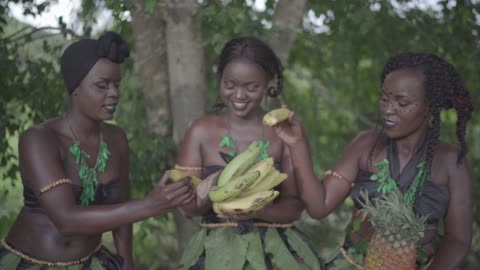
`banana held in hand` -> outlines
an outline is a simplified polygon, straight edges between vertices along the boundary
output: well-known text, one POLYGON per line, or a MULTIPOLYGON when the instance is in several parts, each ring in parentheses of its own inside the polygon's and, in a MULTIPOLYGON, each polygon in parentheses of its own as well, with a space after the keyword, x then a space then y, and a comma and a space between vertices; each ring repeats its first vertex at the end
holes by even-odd
POLYGON ((208 193, 209 197, 212 202, 220 202, 225 201, 229 199, 235 198, 237 196, 251 184, 256 180, 260 173, 257 171, 252 172, 248 172, 240 176, 235 177, 230 181, 226 184, 222 186, 214 186, 208 193))
POLYGON ((175 170, 171 170, 170 173, 169 177, 172 182, 175 182, 180 180, 186 177, 190 177, 190 181, 193 185, 194 186, 198 185, 202 180, 195 176, 190 175, 182 171, 174 169, 175 170))
POLYGON ((224 214, 236 215, 241 214, 247 214, 253 211, 256 211, 261 209, 276 198, 280 193, 277 191, 270 190, 268 191, 263 191, 255 193, 245 197, 240 198, 236 198, 225 202, 217 203, 215 207, 219 211, 224 214))
POLYGON ((260 149, 258 146, 258 142, 254 140, 249 147, 238 155, 232 160, 228 163, 221 173, 218 179, 217 186, 221 187, 228 183, 232 178, 234 176, 239 176, 247 170, 256 162, 258 158, 260 153, 260 149))
POLYGON ((274 165, 274 161, 272 157, 269 157, 269 158, 262 160, 256 164, 247 171, 248 172, 258 171, 260 174, 255 181, 249 188, 259 182, 265 177, 267 176, 269 172, 273 169, 276 169, 272 166, 274 165))
POLYGON ((286 120, 289 116, 291 112, 291 111, 286 108, 278 108, 280 109, 275 109, 269 112, 263 117, 263 121, 264 125, 271 127, 281 122, 286 120))
POLYGON ((284 173, 280 173, 278 170, 274 169, 266 176, 261 181, 257 183, 257 181, 245 190, 240 196, 242 197, 246 196, 262 191, 270 190, 281 183, 288 178, 288 175, 284 173))

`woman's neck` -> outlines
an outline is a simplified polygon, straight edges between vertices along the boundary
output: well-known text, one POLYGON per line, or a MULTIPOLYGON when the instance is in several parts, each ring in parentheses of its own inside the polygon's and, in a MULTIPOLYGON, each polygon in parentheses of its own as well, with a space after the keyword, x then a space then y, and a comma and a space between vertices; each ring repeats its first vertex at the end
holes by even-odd
POLYGON ((397 148, 399 154, 406 157, 410 157, 414 155, 422 146, 425 142, 427 131, 426 127, 418 131, 403 138, 399 139, 396 140, 397 148))
POLYGON ((101 125, 102 121, 95 121, 86 117, 74 110, 68 110, 64 115, 64 117, 70 132, 72 133, 73 139, 83 141, 87 141, 91 139, 95 139, 99 137, 101 125))
POLYGON ((240 117, 236 115, 230 111, 226 111, 225 114, 226 119, 229 123, 232 127, 232 125, 237 126, 241 126, 254 124, 255 125, 261 125, 262 123, 263 111, 259 108, 258 110, 254 111, 252 111, 249 115, 242 117, 240 117))

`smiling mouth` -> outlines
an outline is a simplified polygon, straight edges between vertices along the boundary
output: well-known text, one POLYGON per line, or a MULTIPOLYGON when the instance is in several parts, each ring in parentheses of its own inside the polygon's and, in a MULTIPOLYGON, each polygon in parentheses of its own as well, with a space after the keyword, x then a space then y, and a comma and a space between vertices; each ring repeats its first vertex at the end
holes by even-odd
POLYGON ((114 113, 116 110, 116 108, 117 104, 110 104, 108 105, 104 105, 103 107, 106 111, 110 113, 114 113))
POLYGON ((233 108, 236 110, 241 111, 245 110, 247 108, 248 102, 238 102, 232 101, 231 103, 233 108))

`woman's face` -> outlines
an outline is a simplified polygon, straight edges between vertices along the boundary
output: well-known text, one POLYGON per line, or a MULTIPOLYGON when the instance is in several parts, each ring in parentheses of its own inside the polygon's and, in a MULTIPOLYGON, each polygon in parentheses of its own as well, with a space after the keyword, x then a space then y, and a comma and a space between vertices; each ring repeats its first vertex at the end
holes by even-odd
POLYGON ((112 119, 120 96, 119 86, 121 79, 120 64, 115 63, 105 58, 100 58, 88 73, 74 92, 74 98, 79 108, 81 108, 82 112, 88 115, 93 119, 98 120, 107 120, 112 119))
POLYGON ((246 117, 252 112, 260 108, 261 103, 268 85, 269 79, 263 68, 257 64, 245 58, 235 58, 225 66, 220 82, 220 97, 222 101, 232 113, 240 117, 246 117))
POLYGON ((422 131, 427 128, 428 122, 429 108, 426 96, 426 92, 424 86, 425 76, 419 71, 415 69, 402 69, 391 72, 387 75, 382 86, 382 92, 379 103, 379 108, 382 124, 384 128, 384 133, 391 138, 404 138, 418 131, 422 131))

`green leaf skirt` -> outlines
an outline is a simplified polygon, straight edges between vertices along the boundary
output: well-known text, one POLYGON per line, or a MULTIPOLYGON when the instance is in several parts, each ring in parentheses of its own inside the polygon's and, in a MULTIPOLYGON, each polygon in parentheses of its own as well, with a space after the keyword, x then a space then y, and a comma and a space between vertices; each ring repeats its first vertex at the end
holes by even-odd
POLYGON ((268 270, 272 269, 287 270, 301 270, 306 269, 319 270, 324 269, 316 253, 305 235, 295 228, 256 227, 252 226, 247 230, 239 231, 237 227, 203 228, 192 237, 182 257, 180 264, 180 269, 191 270, 201 270, 205 269, 212 270, 268 270))
POLYGON ((94 253, 84 261, 76 264, 65 266, 49 266, 42 260, 36 258, 14 249, 12 251, 12 246, 8 244, 8 248, 3 242, 0 246, 0 269, 17 270, 80 270, 84 269, 95 270, 122 270, 123 258, 120 256, 112 254, 106 247, 102 246, 94 253), (42 263, 38 262, 42 261, 42 263))

